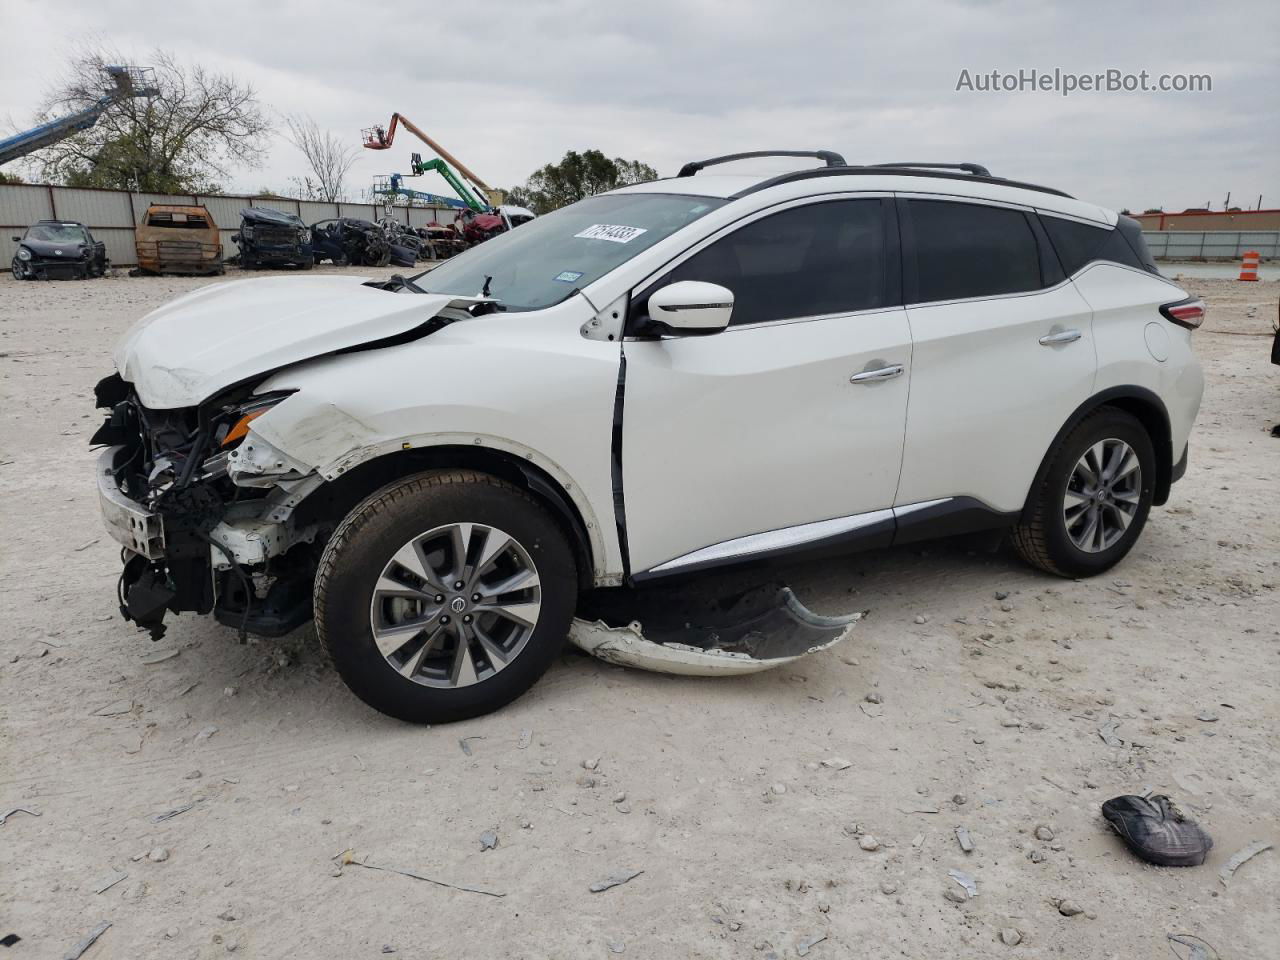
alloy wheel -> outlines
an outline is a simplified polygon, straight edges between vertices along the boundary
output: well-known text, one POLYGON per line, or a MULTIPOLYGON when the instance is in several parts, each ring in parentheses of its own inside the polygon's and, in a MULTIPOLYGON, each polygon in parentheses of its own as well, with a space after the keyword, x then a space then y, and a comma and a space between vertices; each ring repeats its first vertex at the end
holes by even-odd
POLYGON ((432 688, 457 688, 481 682, 501 671, 521 653, 536 628, 541 604, 539 573, 526 547, 499 528, 472 523, 456 523, 430 529, 402 546, 385 566, 375 586, 369 615, 373 639, 389 665, 405 678, 432 688))
POLYGON ((1082 455, 1072 471, 1063 500, 1063 514, 1068 535, 1076 547, 1087 553, 1099 553, 1111 547, 1122 538, 1139 510, 1142 490, 1142 473, 1138 454, 1125 442, 1114 437, 1093 443, 1082 455))

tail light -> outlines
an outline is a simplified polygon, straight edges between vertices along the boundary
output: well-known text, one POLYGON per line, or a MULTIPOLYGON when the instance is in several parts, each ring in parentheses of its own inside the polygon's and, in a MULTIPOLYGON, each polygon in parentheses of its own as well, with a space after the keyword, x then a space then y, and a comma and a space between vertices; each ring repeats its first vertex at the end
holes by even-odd
POLYGON ((1168 320, 1189 330, 1194 330, 1201 326, 1204 320, 1206 311, 1205 303, 1199 298, 1192 297, 1187 299, 1162 305, 1159 309, 1161 314, 1168 320))

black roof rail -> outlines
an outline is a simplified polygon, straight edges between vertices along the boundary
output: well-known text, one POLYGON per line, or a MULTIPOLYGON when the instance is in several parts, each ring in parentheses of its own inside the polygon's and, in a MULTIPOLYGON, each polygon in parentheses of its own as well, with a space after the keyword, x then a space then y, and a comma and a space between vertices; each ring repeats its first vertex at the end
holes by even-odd
POLYGON ((805 151, 777 150, 765 150, 733 154, 700 161, 689 162, 682 166, 677 176, 681 178, 694 176, 701 170, 707 167, 734 161, 768 157, 806 157, 824 160, 827 167, 843 167, 847 163, 840 154, 827 150, 805 151))
POLYGON ((954 170, 960 170, 977 176, 990 177, 990 172, 985 166, 975 163, 945 163, 923 162, 903 162, 899 163, 883 163, 870 165, 875 167, 912 168, 954 170))
POLYGON ((736 199, 784 183, 830 176, 863 175, 921 177, 979 182, 1028 190, 1073 199, 1069 194, 1054 188, 987 175, 967 172, 954 172, 949 169, 938 170, 918 164, 909 166, 884 165, 831 166, 787 172, 764 180, 734 194, 730 199, 736 199))

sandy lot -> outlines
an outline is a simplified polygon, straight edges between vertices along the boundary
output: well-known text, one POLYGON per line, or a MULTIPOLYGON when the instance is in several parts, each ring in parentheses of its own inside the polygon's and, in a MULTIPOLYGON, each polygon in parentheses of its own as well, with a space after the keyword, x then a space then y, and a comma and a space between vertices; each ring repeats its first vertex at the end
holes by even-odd
POLYGON ((237 645, 233 631, 184 615, 156 645, 115 614, 118 550, 101 529, 91 477, 92 383, 110 370, 109 347, 135 317, 202 280, 117 278, 85 283, 22 284, 0 279, 0 499, 3 515, 0 687, 0 810, 27 806, 1 827, 0 932, 24 938, 5 957, 57 958, 102 921, 112 922, 86 958, 418 958, 793 957, 832 958, 1167 958, 1167 933, 1197 934, 1227 960, 1280 956, 1280 848, 1249 861, 1225 887, 1217 872, 1231 854, 1254 839, 1280 840, 1280 515, 1277 511, 1280 443, 1267 432, 1280 418, 1280 370, 1267 362, 1280 282, 1187 281, 1210 302, 1209 323, 1195 338, 1209 381, 1187 474, 1128 560, 1109 575, 1085 583, 1052 579, 961 540, 792 567, 789 581, 817 610, 869 609, 851 641, 791 668, 738 680, 679 679, 630 672, 568 652, 529 695, 495 716, 448 727, 414 728, 377 716, 348 694, 306 629, 281 641, 237 645), (1157 870, 1130 857, 1098 815, 1104 798, 1152 787, 1176 796, 1217 840, 1205 867, 1157 870), (499 898, 333 861, 345 849, 371 863, 506 895, 499 898), (980 895, 962 905, 945 898, 952 867, 975 876, 980 895), (622 869, 644 873, 604 893, 588 886, 622 869), (1113 718, 1124 746, 1107 746, 1097 728, 1113 718), (963 854, 953 832, 965 826, 976 849, 963 854), (1084 911, 1068 918, 1056 904, 1066 897, 1084 911), (498 846, 482 852, 479 836, 492 829, 498 846))

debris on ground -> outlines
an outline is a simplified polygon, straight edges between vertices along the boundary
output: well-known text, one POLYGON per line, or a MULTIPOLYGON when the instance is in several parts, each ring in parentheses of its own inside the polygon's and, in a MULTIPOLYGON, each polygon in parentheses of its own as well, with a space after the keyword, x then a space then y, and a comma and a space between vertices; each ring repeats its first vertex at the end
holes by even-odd
POLYGON ((1079 904, 1072 900, 1068 899, 1062 899, 1057 902, 1058 911, 1062 916, 1071 917, 1084 913, 1083 909, 1079 904))
POLYGON ((1017 946, 1022 940, 1022 934, 1015 928, 1007 927, 1001 929, 999 935, 1001 942, 1008 946, 1017 946))
POLYGON ((1125 741, 1116 734, 1119 727, 1119 721, 1112 719, 1098 727, 1098 733, 1100 737, 1107 746, 1119 748, 1124 746, 1125 741))
POLYGON ((531 744, 533 732, 532 729, 525 728, 520 731, 517 748, 523 750, 528 748, 531 744))
POLYGON ((24 807, 16 807, 6 811, 0 815, 0 825, 4 825, 8 818, 18 813, 25 813, 34 817, 41 817, 40 813, 24 807))
POLYGON ((397 874, 426 882, 434 885, 465 892, 497 898, 503 898, 508 894, 482 888, 448 882, 411 871, 387 866, 379 866, 360 861, 355 858, 354 850, 346 850, 333 859, 339 863, 334 875, 341 876, 342 867, 349 865, 356 865, 366 869, 397 874))
POLYGON ((498 835, 494 830, 483 831, 479 838, 481 852, 485 851, 495 849, 498 843, 498 835))
POLYGON ((1164 866, 1190 866, 1202 864, 1213 845, 1212 839, 1195 821, 1190 819, 1165 795, 1156 794, 1149 797, 1130 795, 1113 798, 1102 804, 1102 815, 1114 828, 1130 851, 1147 862, 1164 866))
POLYGON ((165 847, 155 847, 148 852, 147 859, 156 863, 168 861, 171 852, 165 847))
POLYGON ((205 798, 199 798, 191 802, 154 815, 150 818, 150 822, 154 824, 164 822, 188 811, 203 803, 205 798))
POLYGON ((64 956, 64 960, 79 960, 113 923, 110 921, 103 921, 94 928, 80 941, 69 950, 64 956))
POLYGON ((862 850, 869 852, 877 851, 881 846, 879 842, 873 835, 862 835, 859 839, 859 845, 862 850))
POLYGON ((1191 934, 1166 934, 1167 939, 1174 954, 1181 960, 1219 960, 1220 956, 1215 948, 1202 939, 1191 934), (1185 946, 1190 949, 1185 953, 1177 949, 1174 944, 1185 946))
POLYGON ((1053 840, 1055 836, 1054 832, 1050 826, 1042 824, 1035 827, 1034 835, 1037 840, 1048 842, 1053 840))
POLYGON ((471 740, 486 739, 482 736, 474 735, 458 739, 459 745, 464 755, 469 757, 473 755, 469 742, 471 740))
POLYGON ((807 956, 813 946, 826 940, 827 934, 813 934, 803 937, 797 941, 796 948, 796 952, 799 957, 807 956))
POLYGON ((121 699, 108 704, 93 711, 91 715, 105 717, 121 715, 126 714, 132 711, 134 707, 134 701, 127 699, 121 699))
POLYGON ((1249 860, 1261 853, 1272 848, 1273 844, 1269 841, 1257 841, 1240 850, 1229 859, 1220 870, 1220 881, 1226 886, 1237 869, 1249 860))
POLYGON ((158 664, 177 657, 181 651, 177 649, 162 650, 155 651, 142 657, 140 663, 148 666, 158 664))
POLYGON ((626 883, 642 874, 644 870, 634 870, 624 869, 608 876, 603 880, 592 883, 589 887, 589 892, 598 893, 626 883))
POLYGON ((962 826, 955 827, 955 835, 962 851, 967 854, 972 852, 974 848, 973 842, 968 830, 962 826))
POLYGON ((951 868, 948 872, 948 876, 963 888, 968 898, 975 898, 978 894, 976 880, 966 872, 951 868))
POLYGON ((126 872, 118 871, 113 871, 112 875, 105 878, 96 885, 94 890, 95 894, 101 894, 121 882, 129 876, 126 872))
POLYGON ((790 663, 806 655, 825 650, 844 639, 864 613, 830 617, 818 615, 805 607, 788 587, 772 583, 724 595, 711 593, 713 587, 695 586, 656 595, 642 590, 614 591, 591 598, 570 628, 570 639, 577 647, 607 662, 664 673, 692 676, 718 676, 753 673, 790 663))

